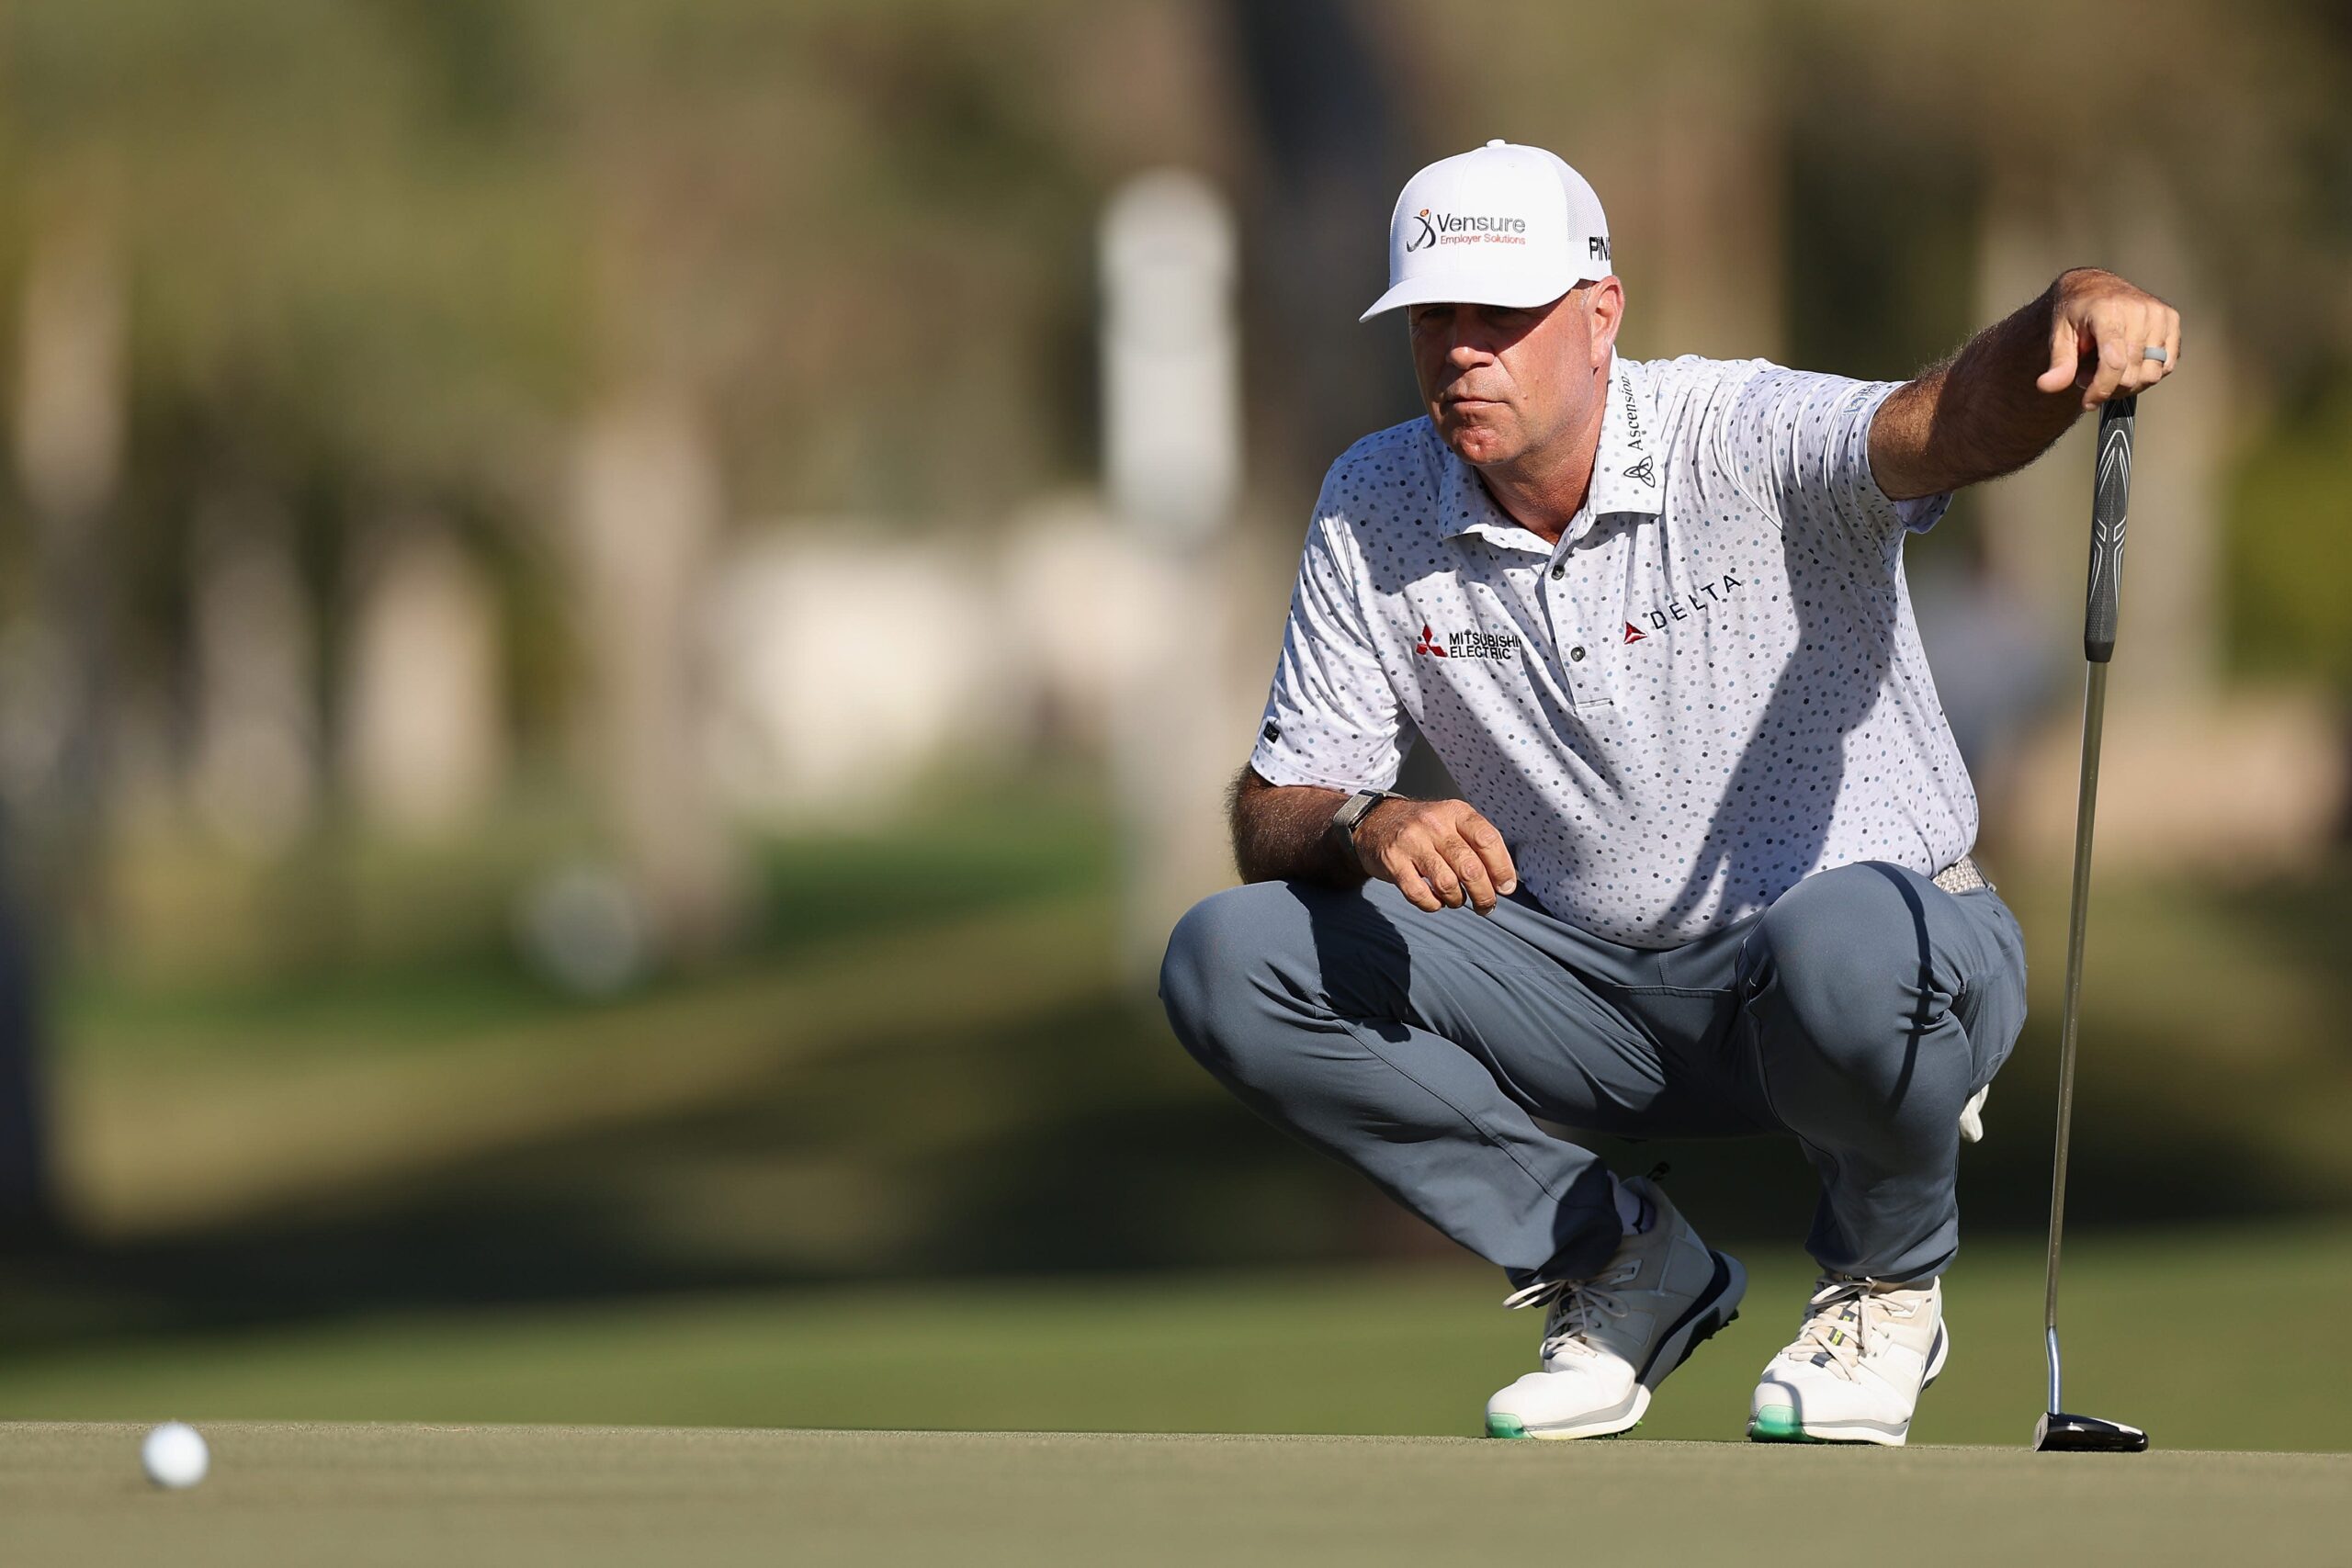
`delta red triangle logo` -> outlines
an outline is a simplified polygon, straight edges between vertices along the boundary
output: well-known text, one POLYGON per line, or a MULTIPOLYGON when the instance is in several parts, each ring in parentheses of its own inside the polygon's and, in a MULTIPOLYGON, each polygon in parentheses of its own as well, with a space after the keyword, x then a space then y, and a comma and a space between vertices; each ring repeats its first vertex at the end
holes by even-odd
POLYGON ((1630 644, 1645 639, 1647 635, 1627 621, 1624 625, 1623 643, 1630 644))

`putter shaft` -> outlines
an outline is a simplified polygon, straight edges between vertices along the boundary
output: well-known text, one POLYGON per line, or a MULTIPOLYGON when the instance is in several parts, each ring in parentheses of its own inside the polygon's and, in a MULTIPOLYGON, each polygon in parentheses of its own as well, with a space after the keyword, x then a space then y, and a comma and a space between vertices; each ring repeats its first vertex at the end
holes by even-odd
POLYGON ((2049 1377, 2048 1411, 2062 1411, 2061 1365, 2057 1324, 2058 1284, 2079 1019, 2079 996, 2083 975, 2096 800, 2108 671, 2105 660, 2088 662, 2062 1023, 2052 1201, 2046 1265, 2045 1334, 2049 1377))

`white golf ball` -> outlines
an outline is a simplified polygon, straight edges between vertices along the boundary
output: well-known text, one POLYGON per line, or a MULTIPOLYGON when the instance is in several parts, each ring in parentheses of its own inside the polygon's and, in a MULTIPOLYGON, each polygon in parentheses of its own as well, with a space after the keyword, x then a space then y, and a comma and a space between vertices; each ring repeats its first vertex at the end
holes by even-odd
POLYGON ((141 1449, 142 1466, 149 1480, 158 1486, 172 1489, 192 1488, 205 1478, 209 1469, 209 1451, 203 1438, 191 1427, 176 1420, 155 1427, 146 1435, 141 1449))

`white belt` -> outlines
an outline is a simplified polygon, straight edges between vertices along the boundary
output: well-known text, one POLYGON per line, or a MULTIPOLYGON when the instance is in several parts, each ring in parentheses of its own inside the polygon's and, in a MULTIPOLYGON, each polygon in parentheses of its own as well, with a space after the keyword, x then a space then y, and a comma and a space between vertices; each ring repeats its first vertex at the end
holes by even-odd
POLYGON ((1959 860, 1938 873, 1931 879, 1935 885, 1948 893, 1960 894, 1981 889, 1991 889, 1994 886, 1982 874, 1971 855, 1963 854, 1959 860))

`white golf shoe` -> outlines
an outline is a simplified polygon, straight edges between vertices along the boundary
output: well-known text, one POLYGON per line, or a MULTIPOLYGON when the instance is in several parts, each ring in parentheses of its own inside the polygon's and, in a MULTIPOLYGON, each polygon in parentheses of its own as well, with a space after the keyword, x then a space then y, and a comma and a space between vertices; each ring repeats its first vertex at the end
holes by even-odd
POLYGON ((1939 1280, 1917 1289, 1827 1274, 1819 1280, 1796 1338, 1768 1364, 1753 1394, 1747 1435, 1756 1441, 1860 1442, 1891 1446, 1904 1445, 1919 1394, 1942 1371, 1950 1339, 1941 1319, 1939 1280))
POLYGON ((1638 1424, 1657 1386, 1702 1341, 1734 1319, 1747 1282, 1738 1260, 1709 1249, 1651 1181, 1637 1178, 1624 1185, 1648 1201, 1654 1217, 1646 1232, 1625 1237, 1606 1267, 1587 1280, 1542 1282, 1511 1294, 1509 1306, 1549 1305, 1541 1348, 1542 1371, 1523 1375, 1489 1399, 1485 1426, 1489 1437, 1557 1439, 1614 1436, 1638 1424))

